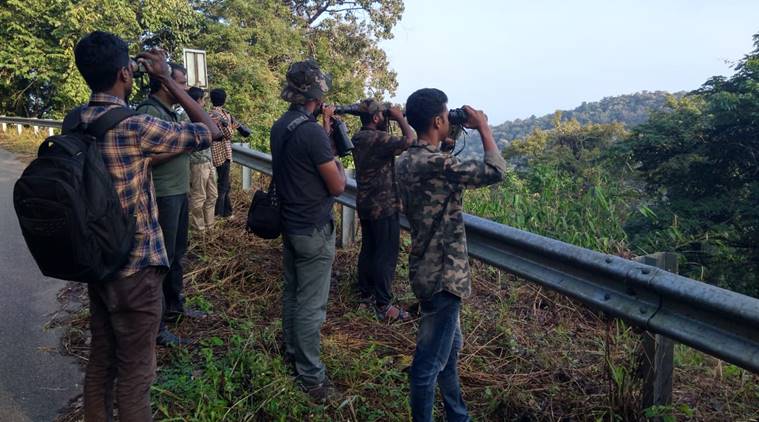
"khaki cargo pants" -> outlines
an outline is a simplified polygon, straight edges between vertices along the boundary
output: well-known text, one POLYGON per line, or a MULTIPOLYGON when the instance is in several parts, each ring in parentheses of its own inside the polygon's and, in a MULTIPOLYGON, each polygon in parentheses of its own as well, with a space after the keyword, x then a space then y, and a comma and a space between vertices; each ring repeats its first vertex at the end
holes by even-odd
POLYGON ((213 225, 215 221, 215 206, 217 199, 217 190, 216 171, 214 166, 209 162, 202 162, 204 163, 191 164, 190 197, 189 196, 190 219, 190 227, 195 230, 201 230, 210 229, 213 225))

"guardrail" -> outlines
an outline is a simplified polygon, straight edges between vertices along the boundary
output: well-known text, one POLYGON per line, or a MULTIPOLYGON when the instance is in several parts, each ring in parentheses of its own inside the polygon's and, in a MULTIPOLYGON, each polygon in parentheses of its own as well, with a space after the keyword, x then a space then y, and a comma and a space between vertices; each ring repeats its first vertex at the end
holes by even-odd
MULTIPOLYGON (((660 334, 756 373, 759 373, 759 299, 754 298, 671 273, 655 267, 582 248, 553 239, 520 230, 472 215, 464 214, 470 256, 575 299, 590 307, 624 319, 651 332, 660 334)), ((271 155, 233 144, 233 161, 245 167, 271 176, 271 155)), ((60 122, 0 117, 0 122, 45 127, 60 127, 60 122)), ((336 199, 338 203, 355 209, 356 183, 354 179, 349 179, 345 193, 336 199)), ((408 229, 408 223, 403 219, 402 226, 408 229)))
POLYGON ((48 136, 52 136, 54 133, 54 129, 60 129, 62 126, 62 121, 46 119, 25 118, 2 116, 0 116, 0 128, 3 132, 7 132, 7 124, 16 125, 16 130, 19 135, 22 133, 24 125, 32 128, 35 134, 39 133, 39 128, 48 128, 47 132, 48 136))

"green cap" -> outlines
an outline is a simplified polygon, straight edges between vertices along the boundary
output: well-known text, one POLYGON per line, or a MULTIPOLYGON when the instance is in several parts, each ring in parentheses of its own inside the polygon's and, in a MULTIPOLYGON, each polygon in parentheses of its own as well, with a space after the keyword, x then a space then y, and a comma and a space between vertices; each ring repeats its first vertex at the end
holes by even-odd
POLYGON ((372 115, 388 110, 390 107, 390 103, 381 103, 374 99, 370 98, 364 100, 360 102, 358 107, 360 112, 365 113, 372 115))
POLYGON ((286 83, 280 95, 282 99, 291 103, 302 104, 309 100, 317 99, 321 100, 331 87, 332 83, 331 76, 321 71, 317 62, 310 59, 309 60, 298 62, 291 64, 286 74, 286 83))

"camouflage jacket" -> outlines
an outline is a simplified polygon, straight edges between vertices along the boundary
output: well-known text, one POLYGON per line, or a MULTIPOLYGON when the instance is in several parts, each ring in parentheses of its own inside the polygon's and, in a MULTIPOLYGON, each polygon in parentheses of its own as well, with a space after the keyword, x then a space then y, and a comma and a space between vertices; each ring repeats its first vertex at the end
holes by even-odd
POLYGON ((419 140, 400 156, 396 164, 397 177, 401 199, 411 227, 412 244, 409 259, 409 274, 412 290, 418 299, 425 300, 437 293, 444 290, 463 298, 469 296, 471 292, 467 246, 462 207, 463 189, 486 186, 501 181, 506 170, 506 164, 498 151, 485 153, 484 160, 459 161, 455 156, 443 152, 423 140, 419 140))
POLYGON ((400 205, 395 178, 395 156, 403 152, 407 147, 405 139, 390 136, 386 131, 363 129, 351 138, 354 145, 353 156, 356 167, 357 193, 357 208, 360 220, 375 220, 393 215, 400 212, 400 205))

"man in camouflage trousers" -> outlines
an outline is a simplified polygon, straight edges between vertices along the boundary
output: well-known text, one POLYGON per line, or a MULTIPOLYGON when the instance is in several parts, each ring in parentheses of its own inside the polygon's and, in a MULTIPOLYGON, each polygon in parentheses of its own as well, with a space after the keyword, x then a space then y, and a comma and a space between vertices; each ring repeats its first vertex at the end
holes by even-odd
POLYGON ((448 119, 447 97, 441 90, 425 88, 414 92, 406 102, 406 115, 410 125, 417 131, 418 141, 397 159, 397 176, 401 199, 411 227, 412 245, 409 257, 409 277, 413 292, 420 301, 421 318, 417 335, 417 343, 410 376, 410 404, 414 421, 431 421, 435 394, 435 384, 439 385, 447 421, 469 421, 469 416, 461 393, 457 367, 457 360, 462 341, 459 314, 462 299, 471 294, 467 247, 462 208, 463 189, 486 186, 501 181, 506 170, 506 165, 498 150, 484 114, 468 106, 464 107, 468 118, 464 126, 478 130, 483 141, 484 160, 460 161, 453 155, 441 151, 440 146, 448 137, 450 126, 448 119))
POLYGON ((358 286, 363 304, 374 298, 376 315, 379 319, 391 321, 408 319, 408 313, 399 307, 392 304, 392 287, 398 255, 400 234, 399 215, 401 207, 395 179, 395 157, 407 149, 413 140, 413 132, 398 108, 390 108, 371 98, 360 102, 362 129, 351 138, 354 145, 353 155, 356 168, 357 192, 357 209, 361 224, 362 242, 358 265, 358 286), (399 123, 403 136, 402 138, 392 136, 387 132, 388 120, 394 120, 399 123))

